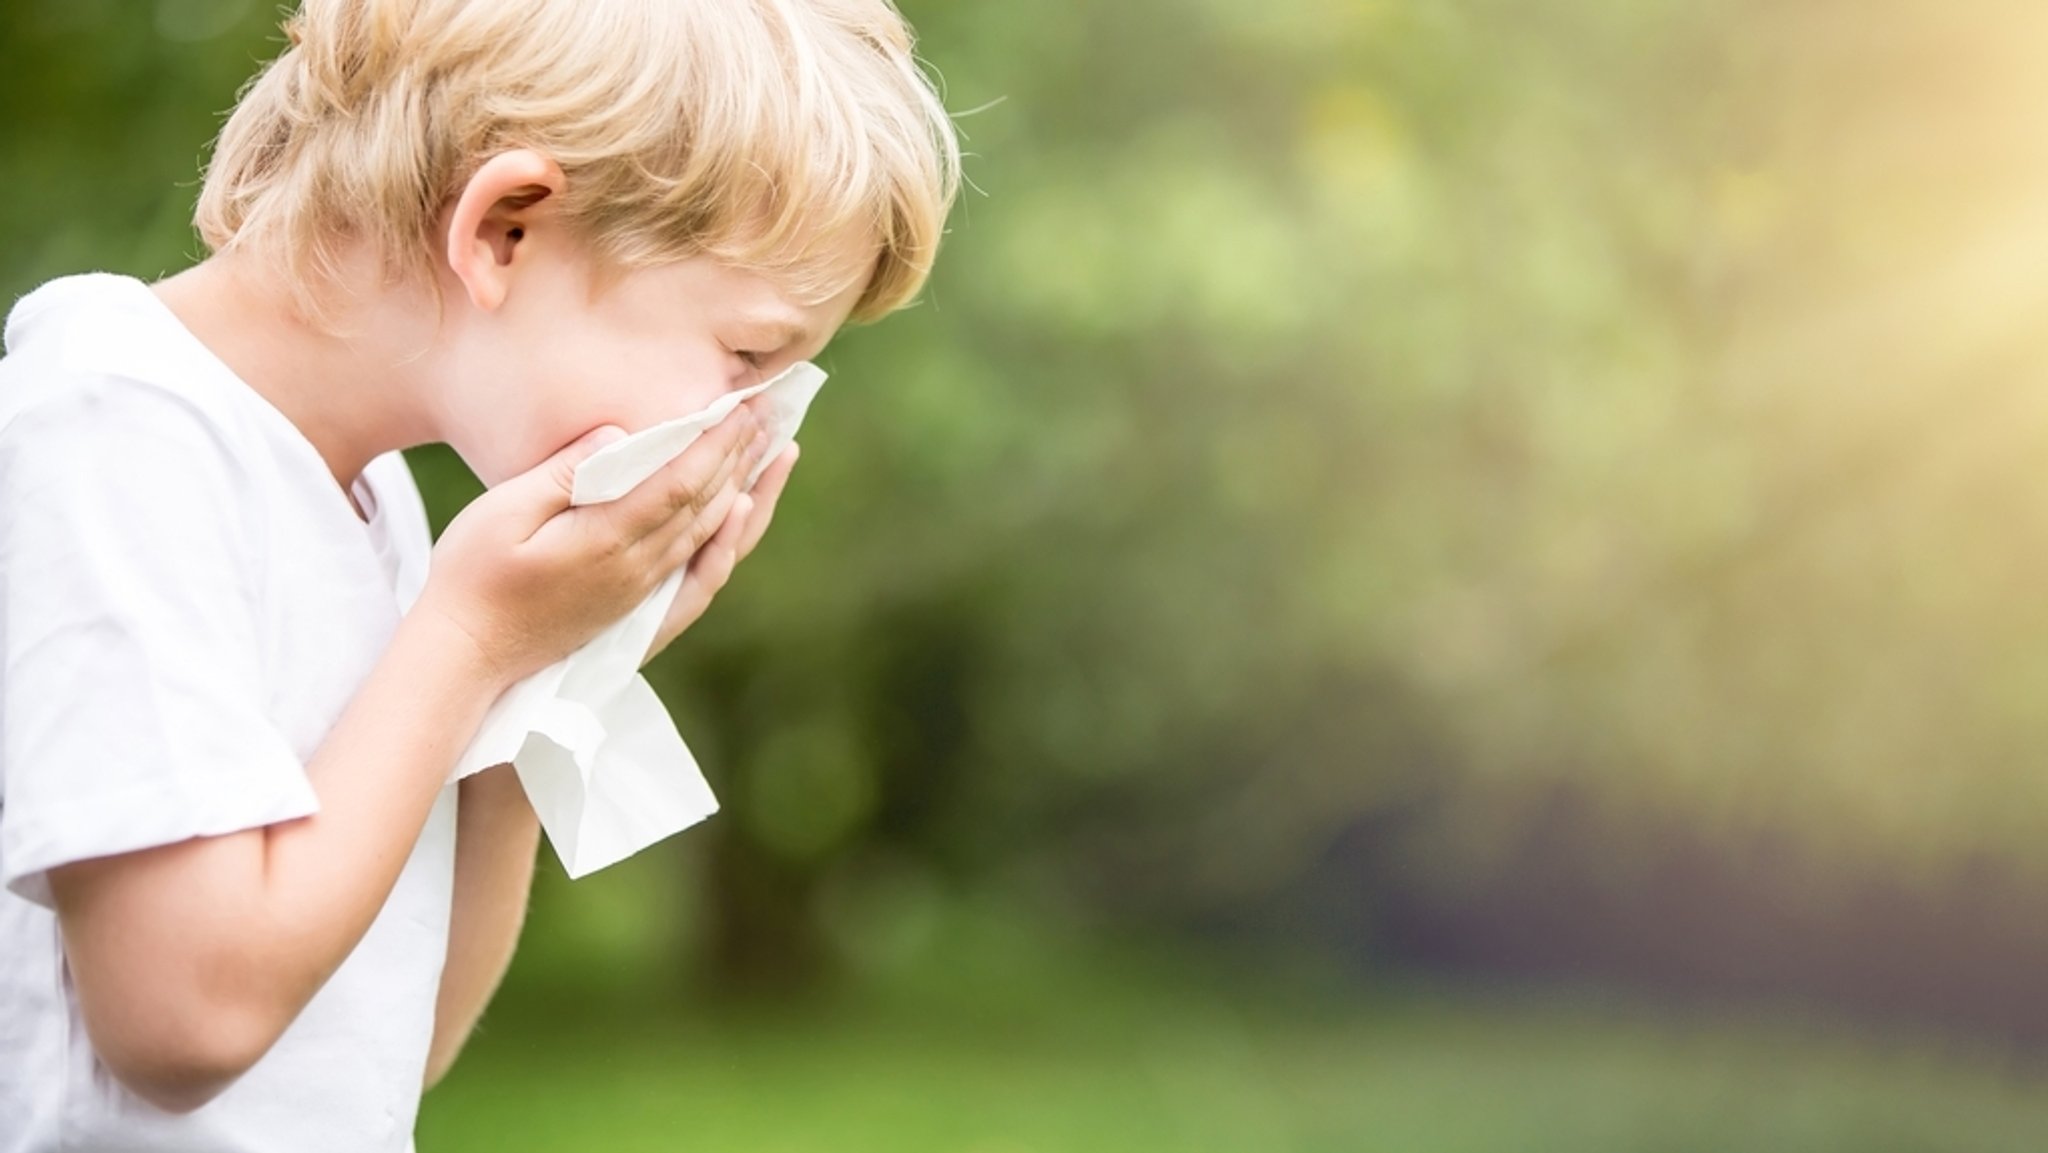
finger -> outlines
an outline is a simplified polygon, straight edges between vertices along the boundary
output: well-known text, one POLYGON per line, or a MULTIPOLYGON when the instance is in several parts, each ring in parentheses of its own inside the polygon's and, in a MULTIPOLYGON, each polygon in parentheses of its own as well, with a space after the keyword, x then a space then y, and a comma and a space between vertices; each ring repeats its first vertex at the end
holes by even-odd
POLYGON ((626 433, 616 426, 604 425, 587 432, 533 468, 499 484, 493 491, 503 499, 525 504, 537 514, 534 521, 536 528, 549 517, 569 507, 576 466, 603 447, 624 438, 626 433))
POLYGON ((672 520, 647 534, 636 547, 636 551, 662 573, 672 572, 683 567, 723 529, 738 501, 744 499, 734 479, 729 478, 701 508, 679 512, 672 520))
POLYGON ((712 595, 703 590, 699 582, 686 575, 655 637, 643 658, 643 664, 655 657, 679 636, 698 621, 708 609, 712 595))
POLYGON ((737 545, 748 518, 746 504, 749 498, 743 495, 729 518, 719 531, 690 561, 685 577, 685 584, 694 584, 698 592, 707 600, 726 585, 736 568, 737 560, 737 545))
POLYGON ((737 550, 738 558, 743 560, 750 555, 763 537, 772 519, 780 497, 784 491, 800 453, 798 446, 792 442, 763 473, 759 481, 750 492, 754 503, 737 550))
MULTIPOLYGON (((721 480, 730 480, 737 491, 745 491, 744 478, 750 474, 770 438, 765 427, 750 411, 746 417, 736 422, 735 441, 727 450, 723 461, 719 464, 717 474, 721 480)), ((672 493, 672 507, 678 512, 692 505, 701 506, 702 501, 693 499, 686 493, 672 493)))
POLYGON ((719 493, 741 464, 759 424, 750 413, 740 417, 736 412, 703 434, 683 452, 609 507, 621 533, 632 541, 654 534, 681 517, 687 525, 690 515, 702 510, 719 493))
POLYGON ((737 545, 747 520, 749 498, 743 495, 738 498, 733 511, 717 534, 687 561, 688 568, 652 645, 644 659, 650 659, 675 638, 701 618, 718 592, 728 583, 738 561, 737 545))
MULTIPOLYGON (((767 402, 765 397, 755 397, 743 406, 754 416, 757 424, 757 433, 748 447, 751 451, 744 459, 738 475, 743 478, 752 475, 773 439, 771 415, 765 408, 767 402)), ((749 491, 744 486, 742 491, 749 491)))
POLYGON ((680 634, 699 620, 708 609, 715 596, 725 587, 735 568, 734 552, 729 546, 713 545, 700 552, 685 576, 665 630, 670 637, 680 634))
POLYGON ((721 512, 709 508, 686 532, 671 543, 661 560, 667 572, 692 565, 703 552, 714 547, 736 548, 741 535, 744 531, 748 510, 752 508, 752 498, 733 489, 721 512))

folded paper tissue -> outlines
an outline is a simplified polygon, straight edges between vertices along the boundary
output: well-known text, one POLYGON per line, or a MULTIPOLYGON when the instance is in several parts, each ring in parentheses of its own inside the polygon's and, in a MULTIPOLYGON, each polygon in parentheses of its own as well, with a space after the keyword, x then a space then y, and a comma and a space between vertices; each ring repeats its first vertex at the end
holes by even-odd
MULTIPOLYGON (((510 761, 569 877, 579 877, 618 861, 707 817, 719 808, 710 787, 663 705, 637 670, 682 582, 678 571, 633 612, 563 660, 516 684, 495 702, 452 774, 455 779, 510 761)), ((747 489, 794 438, 804 415, 827 375, 810 363, 800 363, 762 384, 726 394, 699 412, 643 430, 593 453, 576 470, 571 503, 582 505, 619 499, 743 403, 759 394, 755 410, 771 435, 767 449, 743 484, 747 489)))

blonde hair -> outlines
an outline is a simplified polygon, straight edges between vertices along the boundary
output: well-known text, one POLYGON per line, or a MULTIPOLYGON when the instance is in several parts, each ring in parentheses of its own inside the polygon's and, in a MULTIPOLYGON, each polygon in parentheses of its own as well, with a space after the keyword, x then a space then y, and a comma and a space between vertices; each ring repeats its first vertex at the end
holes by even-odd
POLYGON ((701 254, 766 273, 813 302, 868 278, 852 318, 869 321, 911 302, 927 278, 958 183, 959 150, 952 123, 913 54, 912 33, 890 0, 304 0, 283 26, 291 45, 247 85, 215 145, 194 218, 201 237, 214 251, 261 249, 311 304, 314 286, 332 281, 348 245, 372 242, 389 277, 416 275, 432 268, 434 225, 443 206, 486 159, 510 148, 531 148, 560 164, 566 179, 558 210, 608 268, 641 267, 701 254), (875 261, 847 268, 848 237, 869 239, 875 261))

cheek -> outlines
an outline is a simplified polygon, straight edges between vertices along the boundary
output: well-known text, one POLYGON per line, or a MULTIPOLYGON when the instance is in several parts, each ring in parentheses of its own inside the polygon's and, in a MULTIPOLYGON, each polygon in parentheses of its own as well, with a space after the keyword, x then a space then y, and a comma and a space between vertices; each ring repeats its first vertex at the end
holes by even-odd
POLYGON ((641 356, 619 355, 609 358, 609 371, 584 374, 582 385, 561 400, 560 409, 577 434, 606 422, 634 432, 699 411, 730 389, 732 383, 718 373, 716 365, 697 365, 666 351, 658 355, 641 356))
POLYGON ((698 411, 735 386, 721 358, 665 342, 648 344, 601 338, 600 334, 557 330, 548 340, 496 347, 479 364, 489 363, 489 377, 468 392, 481 400, 465 421, 466 442, 455 445, 480 478, 490 485, 532 468, 591 429, 608 423, 633 432, 698 411))
POLYGON ((494 485, 534 467, 601 420, 585 419, 589 381, 567 375, 577 362, 555 342, 543 344, 496 340, 481 343, 464 356, 459 407, 447 414, 452 426, 444 430, 448 442, 486 485, 494 485))
POLYGON ((651 359, 615 342, 572 332, 531 348, 516 369, 518 385, 506 395, 509 449, 528 469, 595 427, 611 423, 632 432, 678 415, 662 405, 660 383, 652 379, 651 359))

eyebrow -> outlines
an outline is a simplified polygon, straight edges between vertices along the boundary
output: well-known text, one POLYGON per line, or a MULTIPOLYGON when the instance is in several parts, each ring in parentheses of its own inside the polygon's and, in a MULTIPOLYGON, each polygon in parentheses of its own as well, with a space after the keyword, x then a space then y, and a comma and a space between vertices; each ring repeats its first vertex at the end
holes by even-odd
POLYGON ((770 344, 772 348, 778 349, 800 343, 809 337, 808 328, 800 321, 779 316, 763 314, 740 317, 739 324, 753 341, 770 344))

